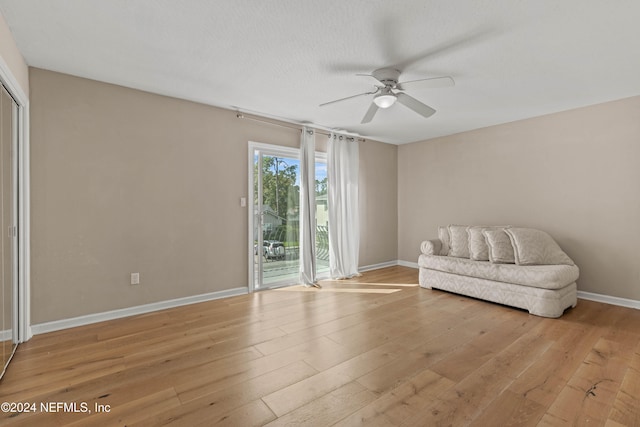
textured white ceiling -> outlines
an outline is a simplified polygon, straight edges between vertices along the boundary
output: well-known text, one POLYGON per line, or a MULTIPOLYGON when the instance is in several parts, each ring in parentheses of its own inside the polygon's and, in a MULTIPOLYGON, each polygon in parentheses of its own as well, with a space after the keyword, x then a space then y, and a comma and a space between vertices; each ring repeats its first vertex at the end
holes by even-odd
POLYGON ((345 129, 369 138, 392 143, 406 143, 640 94, 640 0, 563 0, 466 0, 448 1, 422 0, 108 0, 0 0, 0 8, 28 65, 217 106, 331 128, 345 129), (399 67, 402 81, 447 75, 454 77, 456 87, 406 91, 438 111, 427 120, 400 104, 379 112, 371 123, 360 125, 371 97, 361 97, 323 107, 319 103, 371 90, 374 79, 354 75, 387 66, 399 67))

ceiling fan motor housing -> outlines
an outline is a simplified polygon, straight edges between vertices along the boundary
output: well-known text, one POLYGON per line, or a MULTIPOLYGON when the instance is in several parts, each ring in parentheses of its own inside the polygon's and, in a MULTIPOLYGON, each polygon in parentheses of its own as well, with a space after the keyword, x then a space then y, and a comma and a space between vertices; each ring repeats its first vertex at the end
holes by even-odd
POLYGON ((381 68, 373 71, 372 76, 386 86, 394 87, 397 85, 400 74, 399 70, 392 68, 381 68))

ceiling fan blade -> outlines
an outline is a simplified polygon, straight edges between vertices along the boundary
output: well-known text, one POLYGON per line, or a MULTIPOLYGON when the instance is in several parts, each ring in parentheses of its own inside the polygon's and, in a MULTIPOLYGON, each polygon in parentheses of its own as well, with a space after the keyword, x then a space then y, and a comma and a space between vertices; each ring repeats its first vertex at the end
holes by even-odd
POLYGON ((473 45, 484 41, 490 37, 495 35, 495 31, 487 28, 480 28, 476 30, 468 32, 446 42, 441 43, 421 52, 394 65, 393 67, 403 71, 405 70, 413 65, 428 59, 431 59, 440 55, 448 53, 454 50, 459 50, 470 47, 473 45))
POLYGON ((402 92, 397 94, 397 100, 402 104, 411 109, 417 113, 427 118, 433 115, 437 111, 432 108, 410 96, 402 92))
POLYGON ((400 90, 406 90, 407 88, 418 89, 449 87, 456 85, 452 77, 446 76, 447 77, 442 77, 421 79, 398 83, 396 88, 400 90))
POLYGON ((401 46, 400 31, 402 23, 397 21, 391 14, 383 14, 380 18, 375 20, 373 24, 373 32, 376 44, 380 52, 383 65, 384 64, 393 64, 399 60, 398 53, 399 47, 401 46))
POLYGON ((345 63, 337 63, 323 64, 322 66, 325 71, 333 73, 346 74, 353 74, 358 73, 375 68, 372 64, 344 62, 345 63))
POLYGON ((371 121, 375 115, 378 110, 379 107, 373 102, 372 102, 361 122, 361 124, 365 124, 371 122, 371 121))
POLYGON ((318 106, 322 107, 331 104, 339 102, 358 97, 366 95, 371 95, 375 94, 379 91, 378 90, 371 92, 367 92, 354 95, 331 101, 323 103, 318 106))

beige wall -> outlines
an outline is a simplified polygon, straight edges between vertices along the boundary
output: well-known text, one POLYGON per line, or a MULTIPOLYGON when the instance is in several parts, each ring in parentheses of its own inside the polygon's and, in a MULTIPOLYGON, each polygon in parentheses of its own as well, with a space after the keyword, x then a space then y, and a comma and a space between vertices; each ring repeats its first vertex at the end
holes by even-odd
POLYGON ((398 147, 399 259, 416 263, 421 240, 437 237, 436 226, 444 224, 507 224, 539 228, 550 233, 581 268, 578 290, 636 300, 640 300, 640 265, 638 258, 640 247, 640 96, 483 129, 398 147))
POLYGON ((398 147, 394 145, 378 143, 368 140, 359 144, 360 157, 359 201, 361 228, 359 266, 365 266, 397 260, 398 217, 397 212, 397 178, 398 174, 397 165, 397 159, 398 147))
POLYGON ((27 97, 29 94, 28 68, 21 54, 16 45, 9 28, 2 14, 0 14, 0 57, 5 63, 27 97))
MULTIPOLYGON (((235 112, 33 68, 30 72, 31 86, 31 114, 32 320, 34 324, 182 297, 247 286, 247 209, 240 207, 239 199, 247 194, 247 165, 248 141, 291 146, 299 146, 299 131, 236 118, 235 112), (141 286, 129 285, 131 272, 141 272, 141 286)), ((361 144, 361 176, 363 180, 385 181, 382 191, 363 185, 362 197, 365 208, 375 206, 375 212, 362 211, 364 228, 361 265, 397 260, 396 203, 396 166, 385 167, 388 155, 396 156, 396 146, 367 141, 361 144), (370 249, 380 228, 385 228, 383 245, 370 249), (379 197, 382 207, 371 201, 379 197), (389 228, 385 222, 394 220, 389 228)), ((326 145, 318 136, 320 147, 326 145)))

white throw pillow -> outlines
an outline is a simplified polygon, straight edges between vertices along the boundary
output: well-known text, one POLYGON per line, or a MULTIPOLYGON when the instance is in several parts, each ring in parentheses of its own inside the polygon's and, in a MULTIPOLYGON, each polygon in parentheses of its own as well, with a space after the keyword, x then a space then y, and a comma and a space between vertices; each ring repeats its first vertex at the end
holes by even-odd
POLYGON ((438 236, 441 242, 442 242, 441 249, 439 255, 447 256, 449 254, 450 246, 450 238, 449 234, 448 227, 444 226, 439 226, 438 229, 438 236))
POLYGON ((469 243, 467 230, 469 226, 461 225, 449 225, 450 245, 449 251, 448 255, 454 257, 465 258, 469 258, 469 243))
POLYGON ((472 226, 467 229, 468 235, 470 260, 489 261, 489 250, 483 230, 500 230, 510 227, 508 226, 472 226))
POLYGON ((511 228, 506 231, 514 248, 516 265, 559 265, 563 264, 570 265, 574 265, 574 263, 559 246, 550 235, 543 231, 529 228, 511 228))
POLYGON ((496 230, 483 230, 482 232, 485 237, 488 247, 488 253, 490 262, 495 263, 508 263, 512 264, 515 263, 514 249, 509 236, 504 229, 500 229, 496 230))

